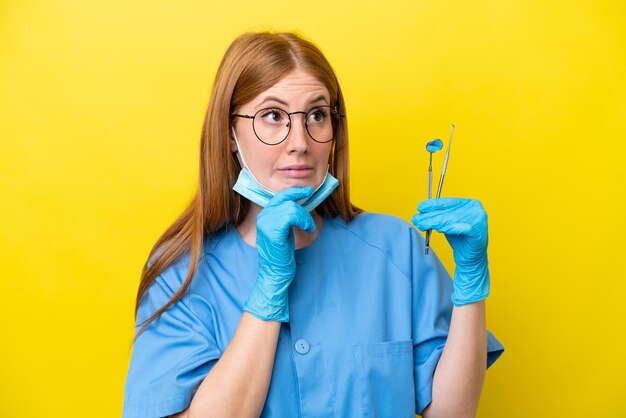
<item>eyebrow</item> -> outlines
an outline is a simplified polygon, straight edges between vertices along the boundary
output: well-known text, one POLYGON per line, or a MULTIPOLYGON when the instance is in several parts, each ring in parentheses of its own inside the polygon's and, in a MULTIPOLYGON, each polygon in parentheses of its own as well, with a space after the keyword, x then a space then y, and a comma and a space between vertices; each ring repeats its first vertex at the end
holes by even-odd
MULTIPOLYGON (((284 106, 288 106, 288 103, 277 97, 273 96, 269 96, 265 98, 256 106, 259 106, 266 102, 270 101, 274 101, 283 104, 284 106)), ((308 104, 309 104, 321 101, 327 102, 327 100, 325 96, 324 95, 320 95, 315 98, 309 101, 308 104)))

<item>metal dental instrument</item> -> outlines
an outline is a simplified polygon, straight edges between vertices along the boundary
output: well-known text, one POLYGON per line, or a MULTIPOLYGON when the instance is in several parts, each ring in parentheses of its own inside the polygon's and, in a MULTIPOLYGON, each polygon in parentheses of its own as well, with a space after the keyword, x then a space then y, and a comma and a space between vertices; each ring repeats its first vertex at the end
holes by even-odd
MULTIPOLYGON (((450 137, 446 153, 444 159, 442 170, 437 192, 437 198, 439 198, 441 194, 444 179, 447 167, 450 151, 452 139, 455 127, 452 123, 450 137)), ((428 147, 434 141, 430 141, 427 145, 427 149, 430 153, 429 179, 428 192, 428 198, 431 199, 432 175, 432 153, 428 147)), ((429 246, 431 234, 432 230, 426 230, 425 247, 425 254, 428 255, 429 253, 429 246)))
POLYGON ((432 198, 432 154, 441 150, 443 146, 443 142, 439 139, 435 139, 428 142, 426 146, 427 151, 430 153, 430 159, 428 171, 428 199, 432 198))

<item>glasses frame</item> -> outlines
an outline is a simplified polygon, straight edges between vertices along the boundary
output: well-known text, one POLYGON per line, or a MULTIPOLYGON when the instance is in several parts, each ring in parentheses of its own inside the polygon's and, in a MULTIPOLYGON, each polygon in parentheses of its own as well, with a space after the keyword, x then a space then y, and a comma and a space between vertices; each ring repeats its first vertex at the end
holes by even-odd
POLYGON ((337 105, 333 106, 327 105, 320 105, 313 108, 308 112, 300 111, 288 112, 279 107, 271 107, 258 110, 254 115, 236 114, 231 114, 231 117, 239 117, 248 119, 252 119, 252 126, 256 137, 263 143, 270 146, 278 145, 285 141, 291 132, 292 122, 291 115, 296 114, 305 114, 304 123, 305 129, 310 138, 319 143, 327 143, 333 140, 337 129, 333 129, 333 135, 328 141, 319 141, 312 136, 308 128, 308 115, 314 110, 321 108, 329 108, 331 117, 333 116, 337 117, 337 128, 342 117, 345 118, 345 114, 340 113, 337 105), (268 143, 262 140, 256 132, 254 120, 258 114, 264 111, 268 111, 269 110, 279 110, 287 114, 289 120, 287 133, 283 139, 276 143, 268 143))

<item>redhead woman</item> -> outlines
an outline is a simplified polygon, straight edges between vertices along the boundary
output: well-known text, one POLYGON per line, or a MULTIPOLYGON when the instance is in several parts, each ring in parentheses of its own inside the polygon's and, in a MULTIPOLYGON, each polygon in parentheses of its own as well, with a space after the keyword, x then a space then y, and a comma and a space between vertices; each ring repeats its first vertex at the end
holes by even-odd
POLYGON ((487 216, 479 201, 463 198, 437 198, 421 202, 411 224, 392 215, 367 212, 350 203, 347 111, 341 89, 330 64, 315 45, 297 34, 260 32, 240 35, 227 50, 217 72, 202 132, 197 194, 189 206, 156 242, 143 270, 137 296, 135 341, 125 386, 123 417, 415 417, 475 417, 486 369, 503 353, 503 347, 485 326, 485 303, 490 284, 487 256, 487 216), (453 279, 433 251, 425 255, 425 242, 418 230, 434 230, 444 233, 454 252, 455 270, 453 279))

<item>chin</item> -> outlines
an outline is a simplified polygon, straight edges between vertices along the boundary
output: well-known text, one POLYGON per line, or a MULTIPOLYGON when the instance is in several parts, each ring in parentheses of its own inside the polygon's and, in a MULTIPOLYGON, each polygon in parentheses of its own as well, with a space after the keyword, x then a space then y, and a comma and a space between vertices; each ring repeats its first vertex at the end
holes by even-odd
POLYGON ((310 178, 286 178, 276 184, 276 186, 271 188, 278 191, 292 187, 305 187, 309 186, 315 189, 319 186, 321 180, 317 180, 310 178))
POLYGON ((309 186, 314 188, 315 189, 319 184, 314 181, 310 179, 289 179, 283 183, 281 186, 281 189, 285 189, 291 187, 305 187, 309 186))

